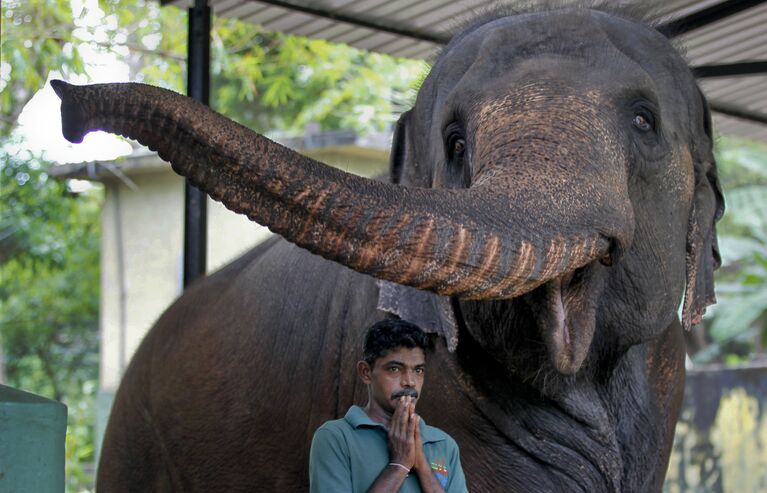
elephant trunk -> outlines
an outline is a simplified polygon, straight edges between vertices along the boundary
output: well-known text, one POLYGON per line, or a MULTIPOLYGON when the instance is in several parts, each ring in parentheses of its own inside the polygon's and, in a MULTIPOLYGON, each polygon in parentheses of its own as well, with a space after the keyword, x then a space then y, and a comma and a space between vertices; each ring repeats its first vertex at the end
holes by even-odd
POLYGON ((535 217, 522 226, 516 219, 530 211, 515 209, 515 197, 480 186, 466 190, 410 188, 363 178, 324 165, 278 144, 226 118, 194 100, 165 89, 135 83, 74 86, 61 81, 50 82, 62 101, 63 134, 69 141, 80 142, 89 131, 102 130, 130 137, 154 150, 180 174, 232 210, 245 215, 307 250, 371 276, 430 291, 470 299, 504 299, 518 296, 546 282, 606 256, 611 246, 610 235, 579 228, 565 228, 574 234, 556 234, 550 238, 532 238, 537 226, 535 217))

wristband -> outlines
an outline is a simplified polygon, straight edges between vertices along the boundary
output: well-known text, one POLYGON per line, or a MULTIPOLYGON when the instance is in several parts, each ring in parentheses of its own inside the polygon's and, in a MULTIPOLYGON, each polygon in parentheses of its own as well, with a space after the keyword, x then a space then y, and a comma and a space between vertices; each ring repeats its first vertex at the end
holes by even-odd
POLYGON ((393 462, 391 462, 387 465, 391 466, 395 466, 404 469, 406 472, 406 474, 409 474, 410 470, 410 468, 408 468, 405 466, 401 464, 393 462))

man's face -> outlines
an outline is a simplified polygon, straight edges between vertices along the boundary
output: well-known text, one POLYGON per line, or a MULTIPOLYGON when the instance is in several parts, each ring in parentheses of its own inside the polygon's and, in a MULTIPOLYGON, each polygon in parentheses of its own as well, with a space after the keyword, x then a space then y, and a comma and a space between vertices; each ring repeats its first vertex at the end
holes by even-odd
POLYGON ((421 348, 412 348, 400 347, 391 350, 374 361, 372 367, 362 360, 359 364, 358 369, 361 379, 370 388, 372 404, 389 414, 393 413, 401 396, 406 395, 413 397, 415 403, 420 396, 424 380, 425 366, 425 354, 421 348))

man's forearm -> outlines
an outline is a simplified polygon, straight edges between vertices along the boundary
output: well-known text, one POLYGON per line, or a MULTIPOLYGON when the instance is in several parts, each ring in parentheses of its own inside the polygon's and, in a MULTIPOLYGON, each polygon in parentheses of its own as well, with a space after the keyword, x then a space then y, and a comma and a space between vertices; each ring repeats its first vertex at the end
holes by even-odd
POLYGON ((428 462, 424 456, 424 460, 420 461, 415 467, 414 471, 419 481, 423 493, 445 493, 445 490, 444 490, 432 471, 428 462))

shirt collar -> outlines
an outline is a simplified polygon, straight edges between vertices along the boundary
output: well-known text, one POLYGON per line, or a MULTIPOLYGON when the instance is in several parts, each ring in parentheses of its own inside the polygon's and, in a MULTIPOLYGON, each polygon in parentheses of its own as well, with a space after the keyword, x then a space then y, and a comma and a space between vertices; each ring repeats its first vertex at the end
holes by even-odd
MULTIPOLYGON (((381 424, 372 420, 360 406, 354 405, 348 409, 344 419, 348 422, 355 428, 364 427, 377 427, 385 431, 387 429, 381 424)), ((420 430, 423 443, 437 442, 445 439, 436 429, 427 425, 422 416, 420 422, 420 430)))

